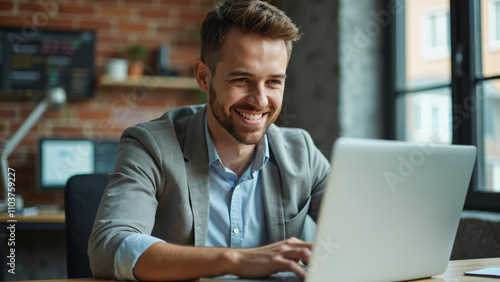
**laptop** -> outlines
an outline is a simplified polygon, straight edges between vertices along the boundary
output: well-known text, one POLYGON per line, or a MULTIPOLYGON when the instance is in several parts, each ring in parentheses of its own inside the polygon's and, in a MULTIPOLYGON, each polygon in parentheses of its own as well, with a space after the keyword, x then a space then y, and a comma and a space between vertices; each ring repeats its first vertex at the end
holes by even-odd
MULTIPOLYGON (((424 143, 346 138, 339 138, 334 144, 331 161, 332 171, 329 176, 318 219, 318 227, 305 282, 339 281, 399 281, 423 278, 441 274, 445 272, 450 256, 473 169, 477 151, 475 146, 441 145, 430 142, 424 143)), ((281 273, 260 281, 294 281, 299 277, 286 273, 281 273)), ((210 281, 245 281, 226 276, 215 278, 210 281)))

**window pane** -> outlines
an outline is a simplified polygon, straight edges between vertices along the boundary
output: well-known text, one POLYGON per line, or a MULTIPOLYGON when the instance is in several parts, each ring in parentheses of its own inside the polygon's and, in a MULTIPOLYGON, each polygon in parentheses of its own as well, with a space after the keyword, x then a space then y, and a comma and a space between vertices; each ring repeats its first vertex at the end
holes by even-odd
POLYGON ((426 142, 431 141, 434 143, 451 143, 452 139, 452 125, 451 96, 451 92, 449 88, 444 88, 435 90, 412 93, 401 95, 397 99, 397 118, 400 123, 398 127, 398 139, 413 141, 426 142))
POLYGON ((481 50, 482 58, 482 72, 485 77, 496 75, 500 74, 500 0, 481 0, 481 13, 480 17, 481 21, 481 32, 482 40, 481 38, 482 46, 481 50))
POLYGON ((398 85, 399 88, 415 89, 417 87, 421 87, 448 84, 451 78, 450 39, 449 1, 441 0, 405 0, 405 48, 406 52, 405 71, 405 85, 398 85))
POLYGON ((481 105, 480 111, 481 115, 479 128, 482 129, 482 146, 479 151, 480 153, 479 159, 481 162, 482 168, 482 178, 479 186, 481 190, 500 192, 500 80, 496 80, 494 81, 487 81, 482 84, 478 92, 481 98, 481 105))

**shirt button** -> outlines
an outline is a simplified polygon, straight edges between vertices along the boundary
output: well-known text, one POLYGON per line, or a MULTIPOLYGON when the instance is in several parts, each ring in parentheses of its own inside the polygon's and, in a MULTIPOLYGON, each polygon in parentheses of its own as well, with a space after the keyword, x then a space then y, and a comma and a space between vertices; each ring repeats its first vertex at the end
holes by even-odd
POLYGON ((239 229, 238 228, 234 228, 233 231, 236 235, 237 234, 239 233, 239 229))
POLYGON ((240 187, 240 185, 237 185, 235 188, 237 191, 240 187))

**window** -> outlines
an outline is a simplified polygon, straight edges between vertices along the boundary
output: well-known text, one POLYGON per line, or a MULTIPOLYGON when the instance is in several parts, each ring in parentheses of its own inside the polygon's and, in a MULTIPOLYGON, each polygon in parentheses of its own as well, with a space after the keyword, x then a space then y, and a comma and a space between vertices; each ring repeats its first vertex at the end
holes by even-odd
POLYGON ((404 12, 396 14, 392 24, 390 42, 393 52, 389 58, 393 75, 391 85, 390 97, 392 112, 392 137, 401 140, 458 144, 472 144, 478 148, 478 156, 465 207, 473 209, 500 211, 500 0, 470 0, 466 1, 442 0, 396 0, 404 12))
POLYGON ((422 21, 423 27, 420 33, 423 45, 422 48, 422 56, 423 60, 431 60, 438 59, 449 56, 450 52, 449 27, 449 10, 446 6, 444 7, 432 8, 422 14, 422 21))
POLYGON ((500 49, 500 0, 490 0, 488 17, 489 17, 488 21, 489 31, 489 47, 493 49, 500 49))

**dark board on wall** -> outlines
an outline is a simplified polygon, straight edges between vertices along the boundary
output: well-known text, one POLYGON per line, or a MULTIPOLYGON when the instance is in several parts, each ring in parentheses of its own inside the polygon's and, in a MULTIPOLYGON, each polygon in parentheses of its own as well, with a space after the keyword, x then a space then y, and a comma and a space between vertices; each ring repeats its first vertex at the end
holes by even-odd
POLYGON ((43 97, 49 88, 58 86, 63 87, 66 91, 68 99, 92 97, 94 65, 95 34, 91 31, 79 31, 45 30, 41 29, 31 30, 24 28, 2 28, 0 30, 0 98, 30 99, 43 97))

